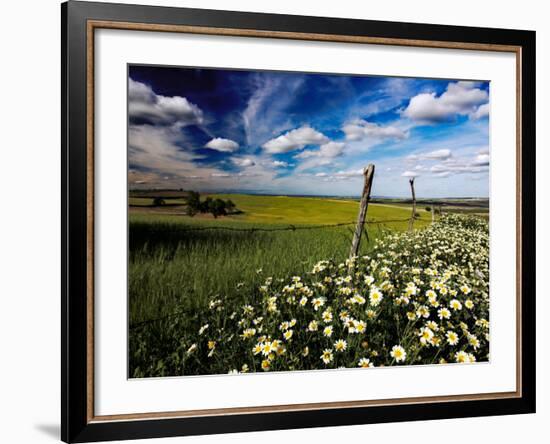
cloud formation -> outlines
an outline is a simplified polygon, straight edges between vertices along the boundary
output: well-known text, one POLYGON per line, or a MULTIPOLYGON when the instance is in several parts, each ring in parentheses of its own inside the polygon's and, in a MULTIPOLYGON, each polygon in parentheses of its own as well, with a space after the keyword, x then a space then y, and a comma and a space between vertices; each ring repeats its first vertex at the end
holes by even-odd
POLYGON ((338 142, 330 141, 325 144, 321 145, 319 150, 306 150, 294 156, 295 159, 305 159, 297 166, 296 171, 304 171, 323 166, 327 166, 333 163, 335 158, 340 157, 344 154, 344 150, 346 145, 344 142, 338 142))
POLYGON ((345 143, 331 141, 327 143, 322 145, 321 145, 319 150, 307 150, 303 151, 295 156, 294 157, 298 159, 305 159, 313 157, 332 158, 340 156, 343 152, 345 147, 345 143))
POLYGON ((411 99, 408 105, 403 112, 403 115, 414 121, 425 123, 435 123, 447 121, 454 119, 458 115, 468 115, 472 118, 477 119, 488 115, 488 106, 481 108, 482 106, 486 105, 489 97, 487 91, 479 88, 477 82, 462 81, 454 83, 449 83, 445 92, 438 97, 435 92, 425 93, 418 94, 411 99))
POLYGON ((361 119, 356 119, 342 126, 342 130, 345 134, 348 141, 358 141, 366 139, 383 140, 387 139, 402 140, 407 138, 408 134, 399 128, 390 125, 384 126, 361 119))
POLYGON ((238 143, 234 141, 229 139, 219 138, 214 138, 204 145, 206 147, 217 151, 224 152, 232 152, 236 151, 239 147, 238 143))
POLYGON ((476 111, 471 114, 470 117, 474 120, 478 120, 489 116, 490 107, 489 103, 485 103, 485 104, 479 106, 476 111))
POLYGON ((452 157, 452 153, 450 149, 440 149, 436 150, 422 153, 417 153, 407 156, 407 161, 415 162, 421 160, 446 160, 452 157))
POLYGON ((129 78, 128 91, 128 110, 130 122, 138 124, 167 125, 172 125, 177 124, 181 126, 185 126, 195 124, 201 124, 203 121, 203 112, 199 107, 190 102, 184 97, 178 96, 168 97, 155 94, 151 88, 143 83, 135 81, 129 78))
POLYGON ((463 159, 451 162, 447 162, 443 164, 439 164, 433 165, 430 169, 431 173, 439 174, 446 173, 446 175, 459 174, 476 174, 487 173, 489 170, 489 162, 482 161, 481 163, 477 162, 476 159, 463 159))
POLYGON ((488 166, 490 161, 490 158, 489 154, 478 154, 475 159, 474 158, 473 164, 479 166, 488 166))
POLYGON ((283 153, 302 149, 308 145, 320 145, 328 142, 329 140, 325 135, 308 126, 302 126, 302 127, 292 130, 276 138, 270 140, 262 145, 265 151, 272 154, 283 153))
POLYGON ((364 173, 362 168, 355 170, 346 170, 344 171, 340 170, 333 174, 326 174, 322 176, 317 175, 317 177, 321 177, 325 182, 338 182, 356 180, 363 177, 364 173))
POLYGON ((232 160, 237 166, 244 167, 248 167, 253 166, 256 164, 254 160, 250 158, 233 158, 232 160))

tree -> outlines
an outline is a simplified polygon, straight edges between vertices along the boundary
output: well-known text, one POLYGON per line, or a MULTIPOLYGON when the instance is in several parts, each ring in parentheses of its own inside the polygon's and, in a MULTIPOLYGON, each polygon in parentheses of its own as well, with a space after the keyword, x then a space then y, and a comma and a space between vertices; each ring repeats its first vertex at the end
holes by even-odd
POLYGON ((153 206, 164 206, 165 204, 165 200, 163 198, 159 197, 155 197, 153 201, 153 206))
POLYGON ((210 209, 212 205, 213 200, 211 197, 207 197, 204 201, 200 203, 200 212, 202 213, 206 213, 210 212, 210 209))
POLYGON ((200 195, 198 192, 194 191, 190 191, 188 196, 187 199, 187 214, 192 217, 193 216, 198 213, 201 209, 200 195))
POLYGON ((227 214, 226 207, 226 202, 221 199, 214 199, 216 200, 211 200, 209 203, 209 212, 216 218, 220 216, 225 215, 227 214))
POLYGON ((227 211, 227 213, 231 213, 235 211, 236 207, 236 205, 231 201, 233 200, 228 199, 225 203, 225 207, 227 211))

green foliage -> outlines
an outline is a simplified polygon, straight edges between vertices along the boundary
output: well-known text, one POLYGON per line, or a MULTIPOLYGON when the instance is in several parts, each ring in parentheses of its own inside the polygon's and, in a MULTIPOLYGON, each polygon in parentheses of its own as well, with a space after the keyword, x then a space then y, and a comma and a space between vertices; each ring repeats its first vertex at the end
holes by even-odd
POLYGON ((160 197, 155 197, 153 200, 153 206, 164 206, 166 203, 164 199, 160 197))
POLYGON ((221 216, 225 216, 229 213, 235 211, 236 207, 234 203, 230 200, 225 201, 219 198, 213 198, 209 196, 203 201, 201 202, 199 193, 194 191, 190 191, 187 200, 187 215, 193 216, 200 212, 201 213, 210 213, 216 218, 221 216))
POLYGON ((187 213, 189 216, 193 216, 199 212, 201 208, 200 198, 200 194, 198 192, 194 191, 190 191, 188 196, 187 199, 187 213))

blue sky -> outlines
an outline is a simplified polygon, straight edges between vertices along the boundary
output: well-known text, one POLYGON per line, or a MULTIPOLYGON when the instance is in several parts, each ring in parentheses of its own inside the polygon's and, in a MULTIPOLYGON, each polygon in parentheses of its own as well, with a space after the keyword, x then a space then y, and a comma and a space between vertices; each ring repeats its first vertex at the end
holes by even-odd
POLYGON ((362 169, 372 162, 376 167, 372 195, 402 197, 409 196, 408 178, 414 177, 418 197, 488 197, 489 177, 489 82, 345 75, 188 68, 131 65, 129 69, 128 90, 128 118, 129 188, 181 188, 207 192, 216 191, 283 194, 356 196, 362 190, 362 169))

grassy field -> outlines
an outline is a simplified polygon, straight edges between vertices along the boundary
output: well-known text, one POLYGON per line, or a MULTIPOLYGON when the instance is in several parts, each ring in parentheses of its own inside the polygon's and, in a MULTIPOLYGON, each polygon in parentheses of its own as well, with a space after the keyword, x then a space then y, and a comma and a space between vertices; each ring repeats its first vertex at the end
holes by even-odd
MULTIPOLYGON (((487 219, 489 218, 489 199, 485 198, 445 198, 441 199, 417 199, 417 209, 418 213, 430 212, 433 203, 436 213, 440 210, 445 213, 473 215, 487 219)), ((410 209, 411 203, 409 199, 383 198, 377 198, 372 200, 374 204, 389 205, 410 209)))
MULTIPOLYGON (((184 200, 176 196, 167 200, 165 206, 153 207, 151 197, 130 197, 130 237, 129 282, 130 325, 168 315, 177 310, 196 312, 207 308, 208 301, 217 297, 226 300, 246 300, 250 294, 266 277, 285 278, 293 274, 300 274, 310 270, 313 264, 322 259, 342 260, 348 255, 351 242, 353 224, 357 216, 358 201, 325 198, 243 195, 211 195, 232 200, 242 213, 215 219, 211 216, 199 215, 192 218, 185 215, 184 200), (296 230, 264 231, 289 227, 296 227, 296 230), (321 227, 349 222, 349 226, 321 227), (314 229, 300 229, 307 226, 314 229)), ((367 230, 369 241, 363 239, 362 252, 368 251, 373 239, 382 235, 387 231, 401 231, 407 228, 411 210, 409 206, 370 204, 367 216, 367 230)), ((420 218, 415 221, 415 228, 423 228, 431 222, 431 215, 424 211, 418 211, 420 218)))

